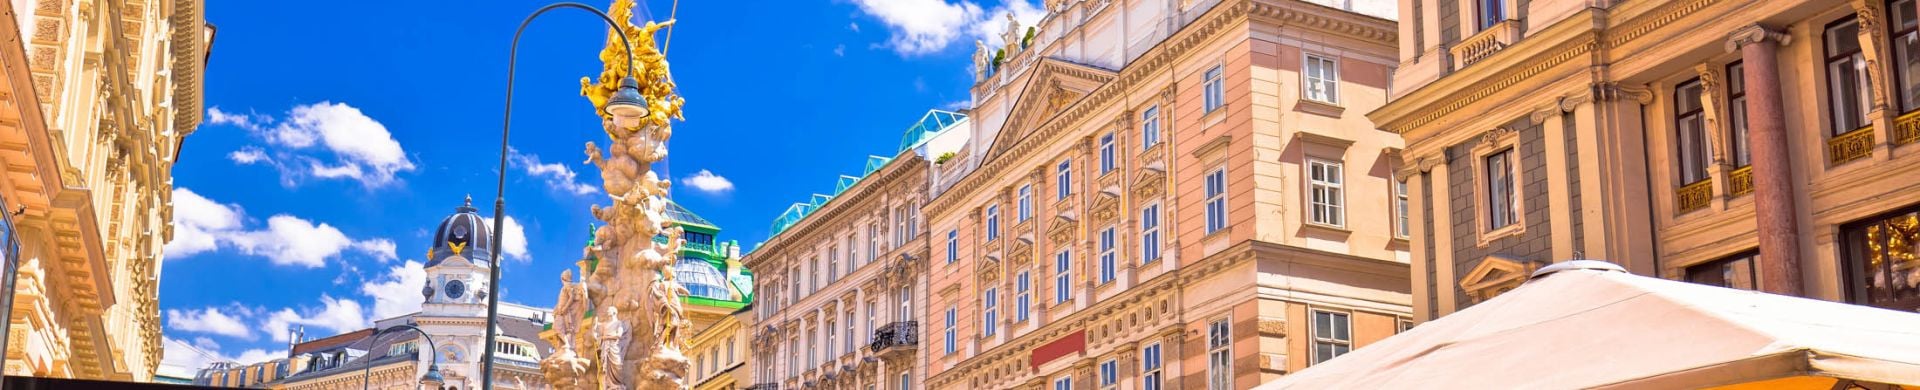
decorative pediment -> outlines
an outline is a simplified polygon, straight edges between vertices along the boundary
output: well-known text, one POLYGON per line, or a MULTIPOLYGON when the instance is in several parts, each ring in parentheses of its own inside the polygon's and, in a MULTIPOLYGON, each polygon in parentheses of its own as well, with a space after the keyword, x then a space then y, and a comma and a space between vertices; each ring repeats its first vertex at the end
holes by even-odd
POLYGON ((1534 270, 1538 268, 1540 263, 1510 258, 1494 254, 1485 258, 1459 281, 1459 285, 1474 303, 1481 302, 1517 287, 1526 281, 1534 270))
POLYGON ((1092 66, 1073 63, 1053 58, 1040 59, 1034 67, 1035 74, 1028 80, 1025 87, 1015 100, 1014 110, 993 141, 982 161, 987 161, 997 157, 1044 123, 1067 109, 1094 90, 1115 78, 1117 72, 1092 66))
POLYGON ((980 261, 976 271, 976 276, 979 281, 983 282, 998 281, 1002 267, 1001 263, 998 259, 988 258, 980 261))
POLYGON ((1027 240, 1015 240, 1011 249, 1007 256, 1007 264, 1017 268, 1023 266, 1031 261, 1033 246, 1032 242, 1027 240))
POLYGON ((1094 199, 1089 208, 1089 212, 1095 222, 1109 221, 1116 217, 1118 210, 1119 198, 1114 194, 1103 191, 1094 196, 1094 199))
POLYGON ((1055 218, 1049 225, 1048 235, 1052 242, 1056 244, 1064 243, 1073 239, 1075 227, 1077 226, 1077 221, 1071 218, 1062 216, 1055 218))

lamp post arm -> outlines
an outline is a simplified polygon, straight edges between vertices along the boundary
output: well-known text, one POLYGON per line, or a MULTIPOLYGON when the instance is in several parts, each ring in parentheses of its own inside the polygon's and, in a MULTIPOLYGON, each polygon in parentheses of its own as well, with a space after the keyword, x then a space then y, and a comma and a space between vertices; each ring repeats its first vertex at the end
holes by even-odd
POLYGON ((635 77, 633 47, 625 34, 619 31, 621 24, 604 12, 586 4, 574 2, 562 2, 545 6, 530 14, 520 25, 516 31, 510 48, 502 129, 499 168, 489 264, 489 288, 485 340, 487 344, 483 354, 482 389, 489 390, 493 388, 494 355, 492 347, 497 337, 495 322, 498 314, 501 244, 504 222, 504 185, 508 162, 514 79, 518 46, 521 36, 533 20, 552 9, 573 8, 589 12, 597 16, 616 32, 626 50, 627 57, 626 66, 629 77, 635 77))
POLYGON ((363 390, 370 388, 371 372, 373 361, 371 357, 374 352, 372 350, 375 344, 381 336, 397 329, 402 329, 411 330, 421 335, 426 341, 430 352, 429 361, 430 367, 437 363, 437 347, 432 340, 430 335, 415 326, 403 324, 378 330, 373 334, 368 337, 368 357, 363 369, 363 390))

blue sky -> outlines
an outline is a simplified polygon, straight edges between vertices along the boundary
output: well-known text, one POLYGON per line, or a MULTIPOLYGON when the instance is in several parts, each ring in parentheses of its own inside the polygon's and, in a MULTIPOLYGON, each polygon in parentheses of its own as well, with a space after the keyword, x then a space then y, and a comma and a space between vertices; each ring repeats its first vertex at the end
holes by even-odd
MULTIPOLYGON (((161 300, 169 364, 196 367, 211 360, 255 361, 284 355, 287 325, 300 324, 319 336, 364 327, 371 320, 418 309, 421 256, 429 246, 428 232, 469 194, 485 215, 491 215, 509 42, 518 23, 544 1, 486 2, 485 6, 453 7, 443 3, 350 1, 286 2, 211 0, 207 20, 219 27, 205 83, 206 123, 187 139, 174 170, 176 235, 162 269, 161 300)), ((903 130, 930 108, 965 106, 974 39, 996 34, 1009 9, 1029 23, 1039 17, 1034 4, 940 0, 694 1, 682 2, 668 56, 685 99, 687 121, 677 124, 666 169, 676 183, 676 200, 723 227, 722 237, 751 245, 766 239, 771 220, 789 204, 831 189, 837 174, 858 172, 867 154, 895 154, 903 130)), ((606 203, 595 168, 582 162, 584 141, 606 142, 588 102, 578 95, 579 78, 597 74, 604 27, 584 11, 560 10, 537 19, 522 38, 513 119, 514 162, 506 172, 509 225, 503 281, 505 300, 543 306, 552 304, 556 275, 579 258, 589 222, 588 205, 606 203)), ((664 20, 671 2, 650 0, 650 14, 664 20)))

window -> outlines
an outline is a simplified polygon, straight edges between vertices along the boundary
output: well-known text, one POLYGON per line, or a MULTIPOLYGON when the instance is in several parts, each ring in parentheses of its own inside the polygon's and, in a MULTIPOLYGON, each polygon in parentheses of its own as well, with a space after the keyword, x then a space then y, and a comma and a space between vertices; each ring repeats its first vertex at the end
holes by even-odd
MULTIPOLYGON (((844 313, 845 334, 843 338, 845 353, 850 354, 856 352, 855 341, 855 316, 853 310, 849 309, 844 313)), ((732 354, 729 350, 728 357, 729 361, 732 361, 732 354)), ((729 345, 733 342, 729 339, 729 345)))
POLYGON ((813 258, 808 260, 809 274, 807 278, 808 288, 807 290, 809 295, 819 290, 821 286, 821 282, 819 269, 820 263, 818 258, 813 258))
POLYGON ((827 283, 831 283, 838 279, 839 263, 839 257, 838 248, 829 247, 828 251, 827 279, 827 283))
POLYGON ((1054 380, 1054 390, 1073 390, 1072 381, 1072 376, 1068 376, 1060 378, 1054 380))
POLYGON ((1741 63, 1737 62, 1728 65, 1726 73, 1729 101, 1730 118, 1729 123, 1729 149, 1733 164, 1737 167, 1742 167, 1750 165, 1750 159, 1748 141, 1748 118, 1744 88, 1743 67, 1741 63))
POLYGON ((997 288, 987 288, 983 294, 982 335, 988 337, 994 336, 997 332, 998 315, 997 317, 998 299, 997 288))
POLYGON ((1064 250, 1056 254, 1055 267, 1055 284, 1054 288, 1056 296, 1056 303, 1063 303, 1071 299, 1070 273, 1071 254, 1071 250, 1064 250))
POLYGON ((817 344, 815 339, 813 330, 809 329, 804 336, 806 349, 806 367, 812 367, 817 365, 817 344))
POLYGON ((1057 199, 1064 199, 1071 194, 1072 185, 1071 170, 1071 161, 1067 160, 1058 164, 1056 171, 1057 199))
POLYGON ((1484 30, 1489 29, 1505 20, 1504 0, 1476 0, 1478 13, 1479 29, 1484 30))
POLYGON ((834 329, 839 329, 836 322, 832 320, 828 320, 825 328, 822 328, 826 338, 825 345, 825 356, 830 360, 837 356, 835 353, 835 349, 838 344, 836 338, 838 334, 834 329))
POLYGON ((1227 224, 1226 219, 1226 195, 1225 168, 1218 168, 1205 177, 1205 208, 1206 220, 1205 233, 1211 234, 1225 228, 1227 224))
POLYGON ((866 329, 866 342, 871 344, 873 331, 876 329, 875 322, 878 310, 876 301, 870 300, 866 304, 866 321, 864 329, 866 329))
POLYGON ((1161 344, 1157 343, 1153 343, 1148 345, 1140 351, 1141 367, 1141 390, 1162 390, 1162 370, 1163 364, 1161 350, 1161 344))
POLYGON ((956 337, 957 311, 955 307, 949 306, 944 313, 944 323, 945 327, 943 332, 944 340, 944 348, 945 354, 950 355, 956 352, 957 346, 956 337))
POLYGON ((1203 84, 1204 102, 1204 113, 1211 113, 1224 106, 1224 89, 1222 77, 1222 67, 1217 65, 1205 71, 1203 84))
POLYGON ((1313 314, 1314 318, 1314 365, 1350 352, 1352 344, 1351 325, 1350 315, 1346 313, 1323 311, 1315 310, 1313 314))
POLYGON ((1142 209, 1140 219, 1140 224, 1142 228, 1141 239, 1141 256, 1143 264, 1150 263, 1158 260, 1161 256, 1160 227, 1160 206, 1156 204, 1151 204, 1142 209))
POLYGON ((912 296, 912 289, 910 285, 901 287, 898 293, 899 306, 897 310, 895 321, 900 322, 909 321, 913 319, 911 306, 912 296))
POLYGON ((1152 147, 1160 142, 1160 119, 1158 113, 1158 105, 1150 106, 1143 110, 1141 118, 1142 126, 1141 131, 1143 143, 1143 149, 1152 147))
POLYGON ((1678 174, 1682 184, 1690 184, 1707 179, 1707 166, 1711 163, 1707 144, 1702 103, 1701 98, 1704 91, 1698 79, 1682 83, 1675 87, 1675 120, 1678 174))
POLYGON ((1209 324, 1207 341, 1208 355, 1207 378, 1208 390, 1228 390, 1232 388, 1232 377, 1231 340, 1229 319, 1222 318, 1213 321, 1209 324))
POLYGON ((1310 197, 1310 217, 1309 222, 1329 226, 1344 226, 1343 189, 1343 165, 1339 162, 1311 159, 1308 161, 1310 197))
POLYGON ((1869 84, 1866 64, 1859 43, 1859 26, 1852 16, 1844 20, 1828 26, 1825 31, 1825 52, 1827 60, 1826 76, 1829 89, 1829 105, 1831 120, 1831 134, 1838 135, 1871 125, 1868 118, 1869 84))
POLYGON ((1892 36, 1895 59, 1895 76, 1902 112, 1913 111, 1920 108, 1920 34, 1916 34, 1916 7, 1913 0, 1897 0, 1887 7, 1893 20, 1891 27, 1894 31, 1892 36))
POLYGON ((1395 217, 1394 237, 1404 239, 1410 237, 1409 199, 1407 187, 1407 182, 1403 180, 1394 180, 1392 183, 1394 195, 1393 206, 1395 217))
POLYGON ((1403 333, 1413 328, 1415 324, 1409 319, 1401 318, 1397 320, 1397 325, 1395 330, 1395 334, 1403 333))
POLYGON ((1515 202, 1513 173, 1511 167, 1511 158, 1513 150, 1509 148, 1489 155, 1485 157, 1488 215, 1488 230, 1494 230, 1508 226, 1517 222, 1515 202))
POLYGON ((870 263, 879 255, 881 251, 880 247, 879 228, 878 224, 869 224, 867 232, 868 241, 866 261, 870 263))
POLYGON ((1114 227, 1107 227, 1101 231, 1099 239, 1099 271, 1100 283, 1104 284, 1112 282, 1115 278, 1116 270, 1116 259, 1115 248, 1116 240, 1114 227))
POLYGON ((1101 137, 1099 141, 1100 145, 1099 154, 1100 161, 1099 164, 1100 172, 1103 176, 1115 169, 1115 165, 1114 134, 1110 132, 1101 137))
POLYGON ((1332 58, 1309 54, 1305 56, 1303 71, 1303 96, 1307 99, 1332 104, 1338 104, 1338 85, 1339 79, 1337 62, 1332 58))
POLYGON ((1015 306, 1015 322, 1023 322, 1029 319, 1030 306, 1031 302, 1031 288, 1030 271, 1023 270, 1015 276, 1016 299, 1015 306))
POLYGON ((991 205, 986 208, 986 233, 987 241, 997 240, 999 228, 998 211, 997 205, 991 205))
POLYGON ((950 265, 957 262, 957 230, 950 230, 947 236, 946 251, 947 249, 946 263, 950 265))
POLYGON ((1888 215, 1880 216, 1842 226, 1841 232, 1850 300, 1854 303, 1909 312, 1920 310, 1920 287, 1911 281, 1920 280, 1920 249, 1914 244, 1920 241, 1920 209, 1911 208, 1888 215))
POLYGON ((849 234, 846 238, 844 243, 846 250, 846 258, 848 266, 848 274, 851 274, 853 269, 857 268, 858 259, 857 242, 855 234, 849 234))
POLYGON ((1723 287, 1750 290, 1757 290, 1757 284, 1755 264, 1759 262, 1759 256, 1757 252, 1748 252, 1691 266, 1686 268, 1686 278, 1687 282, 1723 287))
POLYGON ((1099 378, 1098 383, 1101 389, 1110 388, 1117 385, 1118 381, 1118 373, 1117 360, 1109 359, 1099 364, 1099 378))
POLYGON ((1019 188, 1017 198, 1017 222, 1024 222, 1031 218, 1032 213, 1031 184, 1023 185, 1019 188))
POLYGON ((910 372, 902 372, 899 376, 899 390, 911 390, 911 383, 910 372))

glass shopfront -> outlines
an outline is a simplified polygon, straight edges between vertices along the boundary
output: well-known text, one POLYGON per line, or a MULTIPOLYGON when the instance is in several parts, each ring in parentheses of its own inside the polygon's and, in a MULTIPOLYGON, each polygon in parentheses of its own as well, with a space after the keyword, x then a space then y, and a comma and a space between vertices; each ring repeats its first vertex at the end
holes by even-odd
POLYGON ((1849 298, 1854 303, 1909 312, 1920 310, 1920 206, 1870 218, 1843 226, 1841 232, 1849 298))

